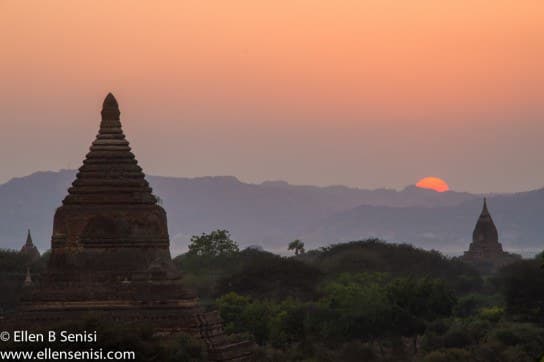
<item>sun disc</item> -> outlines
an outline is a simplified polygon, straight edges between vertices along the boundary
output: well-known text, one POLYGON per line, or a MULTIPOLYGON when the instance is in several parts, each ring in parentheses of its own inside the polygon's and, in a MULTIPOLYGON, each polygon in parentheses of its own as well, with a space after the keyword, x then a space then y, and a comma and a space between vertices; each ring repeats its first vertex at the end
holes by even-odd
POLYGON ((416 184, 416 186, 420 188, 433 190, 437 192, 442 192, 449 191, 450 189, 447 183, 442 179, 438 177, 426 177, 419 180, 416 184))

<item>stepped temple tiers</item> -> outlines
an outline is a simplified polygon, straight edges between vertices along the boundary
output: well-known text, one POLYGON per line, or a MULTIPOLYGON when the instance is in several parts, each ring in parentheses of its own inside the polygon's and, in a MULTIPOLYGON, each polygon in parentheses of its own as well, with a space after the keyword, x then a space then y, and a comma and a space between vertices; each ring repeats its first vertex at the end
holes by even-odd
POLYGON ((30 228, 27 233, 27 236, 26 241, 22 248, 21 247, 20 253, 28 256, 31 261, 34 261, 40 258, 40 253, 37 248, 33 243, 32 236, 31 238, 30 228))
POLYGON ((498 231, 488 210, 487 201, 484 197, 483 208, 480 215, 473 232, 473 240, 469 247, 469 250, 464 253, 464 255, 459 258, 463 261, 473 265, 479 269, 488 271, 492 271, 522 258, 518 255, 510 253, 504 251, 498 237, 498 231))
POLYGON ((199 305, 197 295, 185 288, 180 274, 174 266, 170 256, 166 212, 157 202, 141 168, 138 164, 121 127, 118 103, 111 93, 104 99, 100 129, 62 205, 55 211, 50 258, 47 270, 40 282, 24 289, 26 293, 11 322, 15 328, 42 328, 67 321, 77 321, 89 315, 117 323, 151 325, 159 335, 187 333, 203 341, 208 348, 208 358, 213 361, 242 361, 251 359, 251 342, 228 342, 217 312, 205 312, 199 305))

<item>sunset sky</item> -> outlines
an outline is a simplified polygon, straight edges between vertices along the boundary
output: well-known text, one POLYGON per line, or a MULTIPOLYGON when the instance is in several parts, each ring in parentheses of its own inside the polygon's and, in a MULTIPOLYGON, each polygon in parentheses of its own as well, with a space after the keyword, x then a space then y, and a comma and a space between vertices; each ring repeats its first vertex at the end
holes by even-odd
POLYGON ((233 175, 248 183, 282 179, 295 184, 341 184, 366 188, 401 188, 429 175, 442 177, 453 190, 480 192, 522 191, 544 186, 544 2, 535 0, 399 0, 305 1, 301 0, 157 1, 4 1, 0 2, 0 183, 36 171, 78 167, 98 129, 101 102, 109 90, 119 101, 124 129, 141 165, 148 174, 178 176, 233 175))

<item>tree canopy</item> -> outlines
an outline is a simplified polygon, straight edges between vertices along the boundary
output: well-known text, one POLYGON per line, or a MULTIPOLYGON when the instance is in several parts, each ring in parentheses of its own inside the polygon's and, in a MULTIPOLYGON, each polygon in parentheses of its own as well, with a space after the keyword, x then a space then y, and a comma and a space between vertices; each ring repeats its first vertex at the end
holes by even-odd
POLYGON ((294 250, 296 256, 297 255, 304 254, 305 250, 304 245, 304 243, 297 239, 288 244, 288 249, 289 251, 294 250))
POLYGON ((203 233, 197 236, 193 236, 190 241, 188 255, 193 255, 205 257, 230 256, 240 251, 237 242, 232 240, 228 231, 219 229, 207 234, 203 233))

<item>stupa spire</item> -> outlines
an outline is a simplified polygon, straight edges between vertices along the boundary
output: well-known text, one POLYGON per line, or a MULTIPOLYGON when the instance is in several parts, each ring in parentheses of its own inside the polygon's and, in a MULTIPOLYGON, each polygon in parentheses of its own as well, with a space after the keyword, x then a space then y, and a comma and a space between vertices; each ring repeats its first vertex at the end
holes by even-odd
POLYGON ((116 99, 114 95, 110 92, 109 92, 105 98, 103 104, 103 108, 117 108, 118 110, 118 104, 116 99))
POLYGON ((481 215, 490 215, 488 209, 487 205, 487 201, 486 197, 484 197, 483 202, 483 206, 482 210, 481 215))
POLYGON ((27 233, 26 244, 27 246, 31 246, 33 245, 33 241, 31 235, 30 229, 28 229, 27 233))
POLYGON ((91 146, 72 186, 69 190, 69 195, 64 199, 64 204, 155 204, 156 200, 141 168, 138 164, 122 129, 120 119, 119 105, 112 93, 108 93, 104 100, 101 113, 102 117, 98 134, 91 146))
POLYGON ((489 243, 498 244, 498 232, 493 220, 488 210, 486 197, 484 198, 482 210, 477 222, 475 228, 473 232, 473 242, 484 242, 489 243))
POLYGON ((108 93, 103 102, 103 105, 101 113, 103 121, 119 121, 120 117, 119 105, 112 92, 108 93))
POLYGON ((27 229, 27 234, 26 241, 22 248, 21 249, 21 253, 29 256, 31 260, 35 260, 39 258, 40 254, 38 250, 34 244, 32 239, 30 229, 27 229))

